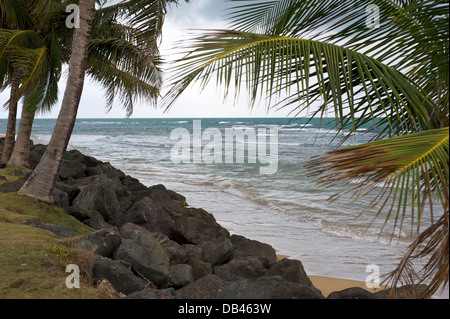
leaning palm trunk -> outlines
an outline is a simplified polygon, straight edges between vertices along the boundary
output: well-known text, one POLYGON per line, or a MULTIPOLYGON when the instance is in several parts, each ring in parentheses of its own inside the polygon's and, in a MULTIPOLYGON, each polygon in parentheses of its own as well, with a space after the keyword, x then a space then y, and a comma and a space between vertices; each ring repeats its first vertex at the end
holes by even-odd
POLYGON ((19 88, 20 82, 20 73, 16 70, 12 76, 12 80, 10 94, 9 107, 8 105, 9 110, 7 126, 5 139, 5 143, 1 160, 1 163, 8 163, 14 148, 15 144, 16 127, 17 109, 18 102, 19 98, 16 94, 19 88))
POLYGON ((63 158, 72 133, 76 118, 81 95, 83 90, 85 73, 87 65, 88 47, 90 39, 91 29, 91 22, 94 10, 95 0, 80 0, 79 4, 80 20, 80 27, 74 31, 72 51, 67 84, 60 112, 50 141, 40 162, 24 185, 19 191, 19 195, 26 195, 48 203, 53 203, 53 190, 58 177, 63 158))
POLYGON ((17 140, 15 143, 14 149, 10 158, 8 162, 9 165, 28 167, 29 165, 29 154, 30 140, 35 114, 35 112, 33 111, 24 103, 18 132, 17 136, 17 140))

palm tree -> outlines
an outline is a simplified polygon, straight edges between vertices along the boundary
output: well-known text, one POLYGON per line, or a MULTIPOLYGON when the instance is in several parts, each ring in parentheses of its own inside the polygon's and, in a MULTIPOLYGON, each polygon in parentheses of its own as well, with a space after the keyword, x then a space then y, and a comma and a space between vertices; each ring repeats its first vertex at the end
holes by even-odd
MULTIPOLYGON (((80 0, 79 4, 80 18, 80 28, 74 29, 72 52, 70 60, 68 81, 61 108, 52 137, 40 162, 19 192, 19 194, 29 196, 45 202, 53 203, 53 191, 67 146, 73 130, 84 82, 85 72, 92 68, 97 68, 101 71, 98 76, 99 80, 106 84, 114 83, 117 74, 124 70, 128 71, 128 60, 122 63, 120 55, 116 58, 121 62, 115 65, 111 63, 100 63, 89 65, 89 50, 95 7, 95 0, 80 0)), ((138 26, 138 31, 135 35, 138 45, 144 46, 152 53, 146 62, 149 66, 156 62, 157 52, 156 50, 166 11, 167 3, 177 3, 177 0, 124 0, 117 4, 105 7, 103 12, 106 16, 122 18, 130 25, 138 26)), ((130 76, 127 81, 121 83, 126 90, 130 89, 126 101, 128 106, 132 106, 131 102, 136 94, 143 94, 138 83, 130 76)), ((153 78, 157 74, 150 72, 145 72, 140 76, 153 78)), ((107 92, 110 98, 114 97, 115 91, 111 89, 107 92)), ((109 43, 105 40, 103 44, 115 46, 115 43, 109 43)), ((101 38, 98 44, 102 46, 101 38)), ((99 34, 103 32, 100 27, 99 34)), ((155 94, 154 89, 150 94, 155 94)))
MULTIPOLYGON (((44 10, 45 5, 37 0, 33 1, 17 0, 11 7, 11 2, 3 0, 0 3, 0 11, 2 18, 0 28, 0 82, 4 88, 10 85, 11 89, 9 104, 9 113, 5 147, 1 162, 7 163, 12 155, 15 144, 15 129, 17 109, 17 104, 20 98, 24 97, 25 108, 22 114, 23 120, 21 124, 22 130, 19 130, 19 137, 17 150, 22 149, 26 146, 26 153, 28 155, 29 135, 24 137, 21 133, 25 127, 22 125, 30 118, 29 113, 36 109, 35 104, 41 108, 48 108, 57 100, 57 83, 61 70, 60 48, 54 45, 58 43, 54 37, 54 29, 61 26, 41 24, 48 15, 44 10), (49 44, 53 44, 54 48, 49 48, 49 44), (48 29, 53 29, 51 34, 48 29)), ((18 155, 17 151, 13 158, 13 163, 21 166, 18 155)))
POLYGON ((449 24, 448 3, 441 1, 409 1, 279 0, 230 0, 237 3, 230 12, 231 30, 210 30, 188 41, 186 56, 176 62, 170 88, 164 98, 165 107, 170 108, 185 89, 198 81, 203 88, 213 79, 225 88, 225 97, 233 86, 238 93, 243 86, 248 90, 252 107, 259 98, 266 99, 268 107, 291 107, 295 116, 309 110, 310 117, 323 117, 329 111, 334 111, 336 126, 340 132, 348 132, 347 137, 364 125, 372 124, 377 133, 372 143, 337 150, 314 158, 306 166, 310 175, 317 177, 319 185, 329 187, 338 184, 349 185, 345 191, 333 196, 331 201, 351 193, 354 201, 376 190, 381 181, 384 186, 369 208, 375 208, 378 216, 385 213, 386 223, 393 219, 394 228, 402 228, 408 206, 412 217, 417 216, 417 237, 399 266, 389 277, 395 295, 397 284, 413 278, 416 283, 427 281, 429 287, 423 296, 432 295, 442 283, 448 282, 449 168, 449 121, 448 66, 449 24), (425 206, 429 206, 431 217, 439 213, 439 220, 420 234, 419 229, 421 217, 425 212, 425 206), (420 273, 415 273, 410 265, 413 259, 426 255, 430 261, 420 273), (375 7, 375 20, 370 20, 367 14, 375 7))
MULTIPOLYGON (((111 108, 115 97, 120 96, 128 115, 132 114, 134 101, 139 97, 154 101, 158 96, 161 80, 159 71, 157 67, 159 60, 155 49, 148 50, 148 45, 139 40, 141 33, 136 27, 123 25, 117 21, 117 10, 105 9, 101 8, 94 13, 92 38, 89 46, 88 65, 87 74, 102 84, 107 89, 107 96, 108 108, 111 108)), ((63 43, 69 38, 70 33, 65 25, 65 18, 60 12, 64 12, 65 4, 54 0, 52 5, 47 10, 47 23, 42 22, 43 18, 34 17, 33 21, 41 21, 36 25, 46 25, 46 29, 39 27, 42 39, 51 39, 47 44, 47 52, 55 52, 59 55, 53 58, 61 62, 67 62, 70 55, 70 43, 63 43)), ((12 155, 9 161, 9 165, 28 166, 29 150, 29 141, 35 113, 43 110, 39 104, 26 103, 23 110, 16 144, 12 155)), ((49 75, 56 71, 57 77, 53 75, 53 79, 59 79, 60 67, 49 71, 49 75)), ((32 15, 35 9, 29 7, 26 13, 32 15)), ((40 57, 32 61, 39 60, 40 57)), ((47 106, 46 111, 51 106, 47 106)))

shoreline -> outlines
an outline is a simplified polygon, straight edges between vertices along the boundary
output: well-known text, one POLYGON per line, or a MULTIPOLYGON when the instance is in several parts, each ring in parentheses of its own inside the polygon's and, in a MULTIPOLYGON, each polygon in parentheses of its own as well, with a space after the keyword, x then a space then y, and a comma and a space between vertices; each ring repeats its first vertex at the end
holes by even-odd
MULTIPOLYGON (((362 281, 348 279, 342 278, 331 277, 318 275, 307 275, 310 279, 313 284, 322 294, 326 298, 333 292, 338 292, 350 288, 361 288, 372 293, 378 292, 387 289, 383 286, 378 289, 370 289, 366 287, 366 283, 362 281)), ((290 256, 286 255, 277 254, 278 261, 285 259, 290 259, 290 256)), ((134 181, 130 179, 130 182, 138 182, 138 180, 134 181)), ((75 161, 80 159, 74 158, 75 161)), ((112 165, 110 169, 114 169, 112 165)))
POLYGON ((320 290, 324 297, 328 297, 332 292, 341 291, 350 288, 361 288, 366 290, 372 293, 375 293, 387 289, 387 287, 382 286, 377 289, 373 289, 367 288, 366 283, 362 281, 358 281, 349 279, 345 279, 332 277, 312 275, 308 275, 313 284, 316 288, 320 290))

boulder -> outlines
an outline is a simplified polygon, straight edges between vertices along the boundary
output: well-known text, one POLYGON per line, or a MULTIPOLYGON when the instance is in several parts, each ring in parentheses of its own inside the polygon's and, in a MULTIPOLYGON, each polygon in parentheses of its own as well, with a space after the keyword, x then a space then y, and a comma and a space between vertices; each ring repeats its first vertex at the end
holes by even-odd
POLYGON ((164 289, 159 289, 147 288, 140 291, 135 292, 121 299, 156 299, 177 299, 177 295, 176 291, 172 288, 164 289))
POLYGON ((188 259, 187 263, 192 267, 194 279, 197 280, 205 276, 207 276, 213 274, 213 268, 212 264, 203 261, 199 258, 190 256, 192 257, 188 257, 188 259))
POLYGON ((128 268, 120 262, 111 259, 98 256, 95 260, 92 270, 92 275, 94 279, 100 280, 105 279, 109 281, 115 289, 117 291, 127 295, 145 288, 147 284, 143 279, 138 277, 128 268))
POLYGON ((179 293, 183 295, 185 299, 213 299, 216 297, 219 290, 229 284, 215 275, 212 274, 195 281, 192 283, 178 290, 179 293))
MULTIPOLYGON (((417 297, 421 295, 426 288, 427 290, 427 285, 422 284, 419 284, 415 285, 404 285, 396 288, 397 295, 396 298, 399 299, 417 299, 417 297)), ((391 299, 391 288, 387 288, 389 289, 384 289, 380 291, 375 292, 374 294, 377 298, 382 299, 391 299)))
POLYGON ((79 234, 72 230, 60 225, 56 224, 45 224, 35 220, 32 220, 28 219, 27 221, 26 219, 26 224, 36 228, 42 229, 48 231, 49 231, 60 237, 66 238, 78 236, 79 234))
POLYGON ((119 179, 111 178, 105 175, 100 175, 92 178, 89 184, 83 187, 80 192, 74 200, 72 205, 89 210, 95 210, 101 213, 105 220, 105 221, 114 225, 120 220, 122 213, 126 211, 132 204, 132 197, 130 192, 121 184, 119 179))
POLYGON ((307 275, 301 262, 302 261, 287 259, 287 258, 278 262, 272 266, 269 270, 269 275, 274 276, 279 276, 286 280, 290 282, 301 284, 311 287, 314 287, 310 279, 307 275))
POLYGON ((231 235, 231 241, 233 248, 235 257, 239 257, 256 256, 261 257, 265 262, 265 267, 269 267, 277 262, 276 252, 274 248, 268 244, 262 243, 258 241, 245 238, 244 236, 236 235, 231 235))
POLYGON ((328 295, 327 299, 378 299, 375 295, 368 291, 360 287, 353 287, 351 288, 346 289, 339 291, 333 292, 329 295, 328 295))
POLYGON ((260 258, 252 256, 248 257, 240 257, 236 258, 225 264, 214 268, 214 274, 220 278, 225 281, 235 281, 247 279, 254 279, 266 276, 268 275, 268 270, 264 267, 260 258))
POLYGON ((169 281, 172 286, 176 289, 181 288, 193 282, 194 282, 193 270, 191 266, 187 264, 175 264, 169 266, 169 281))
POLYGON ((24 178, 8 183, 4 183, 0 185, 0 193, 8 193, 15 192, 19 191, 26 181, 31 174, 31 172, 29 173, 27 173, 24 178))
POLYGON ((226 237, 219 237, 214 239, 207 241, 201 244, 202 251, 201 258, 204 261, 213 265, 214 266, 223 264, 233 258, 233 248, 230 239, 226 237))
POLYGON ((171 218, 168 213, 161 208, 155 205, 153 201, 149 197, 145 197, 134 203, 121 217, 120 224, 132 223, 143 227, 151 231, 156 232, 162 233, 170 237, 172 233, 172 228, 174 222, 171 218))
POLYGON ((79 249, 83 249, 91 251, 96 254, 105 257, 111 257, 121 244, 122 239, 118 231, 110 231, 103 229, 90 233, 81 239, 75 247, 79 249))
POLYGON ((326 299, 317 289, 303 285, 289 282, 277 276, 273 277, 265 277, 252 280, 235 281, 222 288, 218 291, 217 298, 220 299, 326 299))
POLYGON ((183 264, 187 263, 188 259, 188 256, 186 251, 182 246, 175 242, 171 240, 168 240, 161 244, 169 258, 171 264, 183 264))
MULTIPOLYGON (((224 228, 218 224, 212 214, 209 213, 202 209, 189 208, 176 204, 179 206, 164 207, 174 222, 172 229, 171 239, 181 244, 198 244, 213 239, 221 237, 230 237, 229 232, 224 228)), ((158 203, 154 200, 155 204, 158 203)))
POLYGON ((53 201, 54 205, 58 206, 58 207, 62 208, 66 211, 68 209, 69 205, 69 198, 68 194, 56 188, 55 188, 53 192, 53 201))
POLYGON ((159 288, 167 288, 169 276, 169 258, 160 244, 157 238, 147 232, 140 232, 132 239, 123 239, 121 245, 114 254, 113 258, 116 260, 122 260, 132 265, 133 270, 155 285, 159 288))

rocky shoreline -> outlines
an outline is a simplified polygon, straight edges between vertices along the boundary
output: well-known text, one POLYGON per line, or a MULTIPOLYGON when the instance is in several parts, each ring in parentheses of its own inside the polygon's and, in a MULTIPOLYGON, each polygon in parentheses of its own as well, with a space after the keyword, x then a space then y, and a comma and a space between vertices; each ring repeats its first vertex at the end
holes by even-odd
MULTIPOLYGON (((75 247, 95 253, 92 275, 94 281, 107 281, 121 297, 129 299, 325 299, 321 292, 312 284, 300 261, 286 258, 278 262, 275 249, 267 244, 237 235, 232 235, 216 221, 213 215, 202 209, 189 207, 184 196, 167 189, 162 185, 148 187, 109 164, 83 154, 75 149, 66 153, 54 194, 54 202, 68 214, 95 230, 81 239, 75 247)), ((376 299, 386 297, 386 291, 374 294, 361 288, 356 287, 329 294, 328 299, 376 299)), ((58 225, 46 225, 30 221, 30 226, 46 229, 62 237, 71 237, 79 235, 58 225)), ((45 150, 46 145, 31 145, 30 163, 33 168, 38 163, 45 150)), ((18 190, 25 181, 26 177, 22 180, 0 185, 0 192, 13 192, 18 190)))

